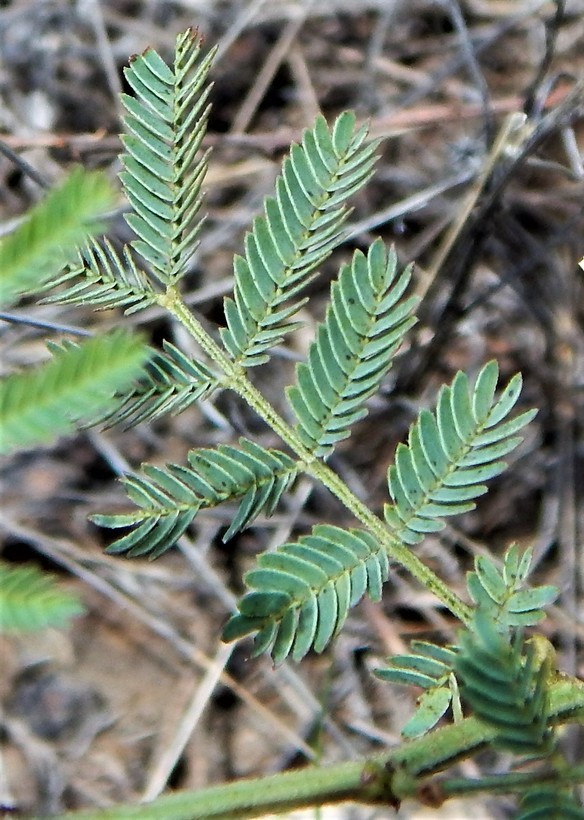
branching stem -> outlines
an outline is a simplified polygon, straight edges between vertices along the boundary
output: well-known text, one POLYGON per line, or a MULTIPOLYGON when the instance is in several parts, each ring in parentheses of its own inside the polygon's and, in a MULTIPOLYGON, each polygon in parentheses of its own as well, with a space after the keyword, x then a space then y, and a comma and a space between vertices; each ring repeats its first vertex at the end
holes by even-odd
POLYGON ((176 289, 169 289, 161 299, 161 304, 187 329, 202 349, 223 371, 226 385, 244 399, 299 458, 301 469, 325 486, 356 518, 363 523, 385 549, 392 560, 401 565, 429 591, 435 595, 463 624, 469 625, 471 616, 470 607, 458 596, 407 547, 397 540, 384 524, 350 489, 346 484, 327 464, 315 457, 302 442, 296 430, 287 423, 249 380, 241 366, 235 363, 211 337, 184 303, 176 289))

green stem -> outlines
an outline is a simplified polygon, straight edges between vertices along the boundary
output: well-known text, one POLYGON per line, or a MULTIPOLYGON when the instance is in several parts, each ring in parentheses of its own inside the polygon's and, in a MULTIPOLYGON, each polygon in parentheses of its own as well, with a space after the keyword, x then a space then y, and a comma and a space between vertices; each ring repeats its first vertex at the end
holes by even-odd
POLYGON ((160 301, 186 328, 209 358, 216 362, 223 371, 226 385, 243 398, 267 423, 301 460, 304 471, 322 484, 359 520, 364 524, 386 550, 391 559, 402 566, 428 590, 432 593, 464 624, 469 625, 471 618, 471 608, 458 596, 407 547, 403 545, 349 488, 342 479, 323 462, 317 459, 303 443, 298 434, 275 410, 272 406, 249 380, 241 366, 232 361, 215 341, 211 338, 181 299, 178 291, 170 289, 160 301))
POLYGON ((269 778, 243 780, 194 792, 183 792, 165 796, 152 803, 135 806, 116 806, 111 809, 74 813, 65 817, 80 820, 129 820, 135 818, 142 820, 233 820, 237 818, 252 818, 275 812, 282 812, 328 802, 329 798, 337 802, 348 800, 358 800, 363 787, 362 778, 364 765, 362 761, 338 765, 327 770, 316 768, 309 770, 304 769, 273 776, 269 778))
POLYGON ((454 778, 444 781, 440 785, 440 792, 446 798, 484 791, 494 794, 500 794, 524 791, 531 786, 548 785, 553 785, 558 788, 572 786, 584 783, 584 765, 567 768, 563 771, 552 771, 542 772, 541 769, 529 772, 520 772, 482 777, 475 780, 463 778, 454 778))
POLYGON ((468 626, 472 618, 472 609, 438 577, 434 572, 421 561, 411 549, 405 546, 390 533, 382 521, 358 498, 352 492, 337 474, 332 471, 325 463, 317 461, 307 466, 306 471, 330 490, 352 513, 355 517, 363 523, 384 547, 390 557, 402 566, 428 590, 436 596, 462 623, 468 626))
MULTIPOLYGON (((267 813, 280 812, 311 806, 350 801, 365 804, 396 806, 404 798, 420 794, 420 788, 429 776, 436 774, 495 739, 496 731, 473 716, 456 723, 440 728, 421 738, 404 743, 388 752, 368 759, 322 767, 310 767, 266 777, 242 780, 193 792, 182 792, 164 796, 151 803, 137 806, 118 806, 110 809, 75 812, 64 815, 69 820, 212 820, 231 820, 257 817, 267 813)), ((562 676, 550 686, 550 716, 558 722, 566 722, 584 717, 584 682, 562 676)), ((437 786, 438 793, 445 797, 479 789, 509 791, 499 778, 481 778, 481 786, 474 786, 475 781, 451 780, 437 786)), ((582 766, 561 774, 562 782, 582 782, 582 766)), ((520 777, 514 786, 532 785, 532 781, 524 783, 520 777)), ((507 775, 507 784, 513 787, 513 775, 507 775)))

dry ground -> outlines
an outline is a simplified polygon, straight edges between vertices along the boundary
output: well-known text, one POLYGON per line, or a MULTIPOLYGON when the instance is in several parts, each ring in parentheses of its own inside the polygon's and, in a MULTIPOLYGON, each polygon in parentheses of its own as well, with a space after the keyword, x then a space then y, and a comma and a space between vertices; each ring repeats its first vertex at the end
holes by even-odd
MULTIPOLYGON (((569 672, 584 672, 583 572, 581 551, 584 540, 584 286, 577 262, 584 253, 582 138, 584 134, 583 2, 499 1, 299 0, 15 0, 1 3, 0 139, 52 185, 76 162, 116 175, 122 69, 129 56, 151 45, 169 57, 175 33, 195 24, 218 49, 209 139, 213 150, 206 196, 208 222, 185 287, 191 304, 209 320, 221 322, 222 296, 231 289, 231 257, 274 182, 280 158, 320 109, 329 118, 350 107, 383 139, 377 177, 354 203, 350 247, 362 247, 377 235, 396 245, 402 262, 416 260, 416 288, 424 298, 417 327, 370 414, 331 462, 376 510, 384 502, 386 467, 419 406, 431 403, 438 385, 461 367, 472 373, 488 358, 497 357, 504 377, 519 369, 525 376, 524 403, 541 409, 511 467, 473 513, 460 518, 420 549, 425 560, 460 592, 474 556, 489 550, 499 554, 511 540, 534 545, 538 580, 559 584, 563 595, 544 627, 569 672), (526 112, 527 123, 496 149, 496 136, 510 112, 526 112)), ((9 562, 31 561, 60 574, 65 584, 80 593, 88 612, 66 631, 3 640, 0 646, 1 745, 0 806, 25 815, 151 797, 165 788, 190 788, 303 764, 309 758, 324 762, 349 758, 396 742, 416 695, 378 683, 369 672, 387 654, 402 650, 412 636, 452 639, 453 622, 446 611, 396 570, 379 605, 363 602, 352 614, 341 636, 325 654, 273 671, 267 659, 250 660, 247 641, 230 654, 219 642, 220 631, 255 553, 323 520, 340 523, 338 506, 324 493, 301 480, 277 515, 223 546, 224 516, 203 514, 181 546, 153 564, 106 557, 107 534, 86 522, 89 512, 117 510, 122 500, 114 478, 126 466, 184 460, 187 448, 233 441, 243 431, 253 431, 265 445, 276 442, 229 394, 204 406, 129 432, 92 432, 5 460, 3 474, 0 555, 9 562)), ((3 233, 43 192, 12 160, 0 155, 0 216, 3 233)), ((40 359, 48 333, 31 326, 1 322, 2 372, 40 359)), ((121 316, 23 304, 15 316, 93 329, 117 325, 121 316)), ((291 353, 305 350, 315 318, 322 315, 327 285, 346 249, 324 266, 291 353)), ((291 367, 290 357, 279 356, 259 381, 266 394, 278 404, 291 367)), ((152 311, 132 318, 158 344, 163 337, 184 341, 162 314, 152 311)), ((388 817, 390 813, 347 807, 342 817, 388 817)), ((504 802, 484 807, 485 817, 505 817, 510 807, 504 802)), ((111 230, 127 236, 120 210, 111 230)))

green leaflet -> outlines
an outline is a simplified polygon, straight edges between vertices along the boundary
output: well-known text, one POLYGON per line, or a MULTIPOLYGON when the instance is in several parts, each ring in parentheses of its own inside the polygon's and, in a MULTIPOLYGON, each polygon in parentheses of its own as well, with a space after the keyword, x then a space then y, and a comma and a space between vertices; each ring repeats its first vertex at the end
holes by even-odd
POLYGON ((206 448, 189 451, 189 467, 169 463, 163 468, 152 465, 143 465, 141 474, 125 477, 123 481, 128 497, 139 507, 135 512, 116 515, 96 515, 91 518, 99 525, 114 528, 131 527, 131 531, 114 542, 107 550, 112 553, 127 553, 131 556, 146 555, 153 559, 171 548, 188 527, 202 508, 212 508, 226 501, 239 501, 239 507, 224 537, 227 540, 246 527, 263 511, 268 515, 272 514, 281 497, 295 478, 297 467, 292 458, 277 450, 267 450, 248 440, 241 439, 239 448, 220 444, 216 449, 206 448))
POLYGON ((313 276, 315 271, 342 239, 342 225, 348 213, 344 202, 369 180, 374 162, 375 143, 365 144, 366 127, 355 128, 355 116, 345 111, 330 130, 323 117, 318 117, 313 128, 305 132, 301 144, 292 146, 276 184, 276 196, 266 199, 264 213, 254 220, 252 231, 246 235, 244 256, 237 256, 234 261, 235 285, 233 299, 227 298, 224 303, 226 326, 221 332, 222 343, 236 361, 247 367, 261 364, 268 359, 268 352, 298 325, 289 321, 305 300, 291 301, 313 276))
POLYGON ((246 584, 251 590, 241 600, 238 613, 231 618, 224 628, 223 639, 229 641, 255 632, 255 654, 270 650, 275 664, 282 663, 290 654, 294 660, 300 660, 311 648, 321 653, 341 628, 351 607, 357 603, 366 591, 373 600, 380 600, 382 583, 387 579, 389 568, 386 553, 369 533, 357 529, 346 530, 330 525, 317 525, 310 535, 303 536, 296 542, 284 544, 276 552, 259 555, 256 568, 245 575, 246 584))
POLYGON ((410 268, 398 276, 396 255, 393 251, 388 255, 381 240, 376 240, 366 256, 357 250, 350 265, 343 266, 338 279, 331 287, 331 301, 325 321, 318 327, 316 340, 311 346, 307 362, 297 366, 296 385, 288 389, 288 397, 298 419, 303 442, 318 456, 327 456, 336 444, 350 434, 350 427, 368 412, 363 406, 367 398, 376 393, 406 332, 416 322, 411 314, 416 303, 416 298, 402 299, 411 276, 410 268))
POLYGON ((23 565, 12 566, 0 561, 0 633, 38 630, 49 626, 58 627, 65 625, 70 618, 83 613, 83 608, 77 597, 58 586, 52 576, 40 571, 36 567, 23 565))
POLYGON ((52 440, 58 435, 70 433, 76 423, 89 424, 115 402, 114 395, 117 391, 126 389, 139 374, 149 355, 148 350, 140 338, 123 330, 119 330, 103 336, 89 339, 77 344, 69 342, 50 346, 53 356, 51 360, 26 372, 10 375, 0 383, 0 452, 7 452, 17 448, 24 448, 52 440))
POLYGON ((417 700, 416 711, 403 728, 401 733, 403 737, 407 739, 422 736, 435 726, 447 711, 452 701, 452 693, 449 687, 445 686, 438 686, 424 692, 417 700))
POLYGON ((83 243, 88 237, 91 230, 96 231, 98 226, 90 223, 105 213, 113 205, 113 193, 105 176, 97 173, 87 173, 77 168, 62 185, 49 193, 44 200, 27 214, 23 223, 0 243, 0 304, 6 307, 13 303, 21 293, 33 288, 37 293, 41 286, 65 264, 74 252, 76 245, 83 243))
POLYGON ((485 481, 501 473, 507 465, 501 459, 518 445, 522 438, 514 435, 534 417, 536 411, 528 411, 508 421, 504 421, 518 399, 521 386, 521 376, 513 377, 497 401, 493 399, 498 373, 497 363, 492 360, 481 371, 472 390, 465 374, 459 371, 451 385, 441 388, 435 414, 422 409, 417 422, 410 429, 408 445, 401 444, 397 447, 395 462, 388 470, 389 491, 394 503, 385 507, 385 519, 400 539, 410 544, 418 543, 426 533, 438 531, 444 527, 443 517, 465 512, 475 508, 474 499, 486 492, 485 481))

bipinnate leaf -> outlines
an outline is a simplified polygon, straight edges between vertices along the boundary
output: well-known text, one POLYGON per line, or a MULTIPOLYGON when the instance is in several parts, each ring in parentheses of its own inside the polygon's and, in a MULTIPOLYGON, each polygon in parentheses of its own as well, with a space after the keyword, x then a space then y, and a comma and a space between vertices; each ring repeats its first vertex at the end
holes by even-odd
POLYGON ((161 467, 145 464, 139 474, 127 476, 123 480, 125 490, 138 509, 134 512, 115 515, 93 515, 92 520, 99 525, 112 528, 130 527, 131 531, 114 542, 107 550, 111 553, 126 553, 130 556, 147 555, 154 559, 173 546, 195 518, 200 509, 209 509, 228 501, 237 501, 239 506, 224 537, 227 540, 250 524, 261 511, 271 516, 281 497, 296 476, 297 467, 293 459, 278 450, 268 450, 249 440, 241 439, 239 448, 226 445, 191 450, 188 456, 189 466, 171 464, 161 467))
POLYGON ((296 384, 288 390, 288 397, 297 418, 303 442, 317 456, 327 456, 339 441, 349 436, 351 426, 366 415, 365 401, 377 392, 383 378, 391 367, 393 357, 406 332, 416 321, 411 315, 417 299, 403 297, 411 276, 411 268, 398 275, 396 254, 393 250, 387 254, 382 241, 377 239, 366 254, 356 251, 350 264, 344 266, 331 288, 331 298, 325 321, 317 328, 316 339, 309 349, 308 362, 297 365, 296 384))
POLYGON ((289 656, 298 661, 312 648, 321 653, 341 628, 351 607, 357 603, 366 591, 373 600, 380 600, 383 581, 387 578, 389 567, 386 552, 369 533, 357 529, 346 530, 330 525, 317 525, 309 535, 300 537, 297 542, 286 543, 273 552, 259 555, 256 568, 247 573, 244 580, 250 590, 239 603, 239 612, 230 619, 223 630, 223 639, 229 641, 256 632, 254 654, 270 651, 275 664, 279 664, 289 656))
POLYGON ((85 242, 91 234, 99 230, 98 220, 113 206, 114 196, 106 177, 100 173, 90 173, 77 168, 61 185, 50 192, 41 203, 34 207, 26 216, 23 223, 0 243, 0 304, 5 307, 9 306, 24 292, 38 289, 75 255, 77 246, 85 242))
POLYGON ((290 320, 305 300, 294 298, 313 276, 315 271, 342 239, 342 225, 349 213, 344 203, 369 180, 375 159, 374 152, 377 143, 365 143, 367 127, 355 128, 354 114, 345 111, 330 129, 322 116, 318 116, 313 128, 305 131, 301 144, 292 146, 276 184, 276 196, 266 199, 264 213, 254 220, 252 231, 245 236, 245 255, 234 257, 234 299, 226 298, 224 304, 226 326, 221 332, 222 343, 236 361, 247 367, 262 364, 268 359, 268 352, 298 325, 290 320))
POLYGON ((506 421, 520 394, 522 377, 518 374, 512 378, 496 402, 494 396, 498 374, 497 364, 492 360, 481 370, 473 387, 464 373, 458 372, 452 384, 441 388, 435 413, 422 409, 417 421, 410 429, 408 443, 398 445, 395 462, 388 470, 389 492, 394 503, 385 507, 385 517, 388 524, 400 539, 409 544, 415 544, 422 540, 425 534, 441 530, 444 526, 443 518, 474 509, 476 498, 486 492, 485 481, 501 473, 507 465, 501 459, 518 445, 522 439, 515 434, 534 417, 535 411, 528 411, 506 421))
POLYGON ((56 627, 63 627, 70 618, 83 613, 83 607, 76 596, 60 587, 52 576, 39 570, 33 565, 11 565, 0 561, 0 633, 39 630, 49 626, 56 627))
POLYGON ((15 449, 25 448, 53 440, 58 436, 72 432, 77 424, 90 425, 108 407, 115 403, 115 392, 126 390, 139 375, 150 351, 140 338, 122 329, 106 335, 89 339, 77 344, 69 342, 58 345, 50 345, 52 359, 25 372, 10 375, 0 383, 0 452, 6 453, 15 449))

